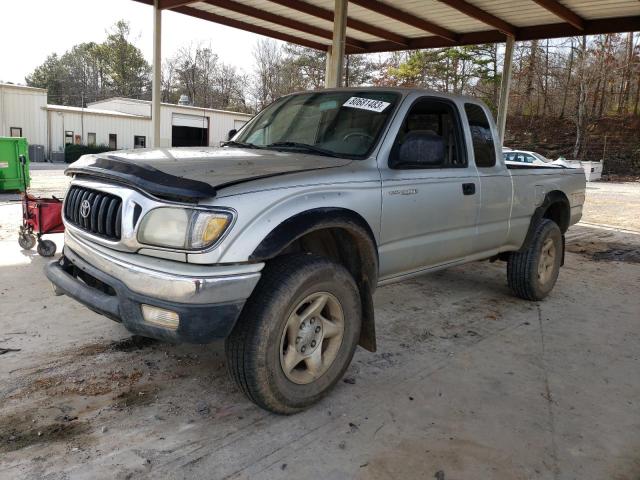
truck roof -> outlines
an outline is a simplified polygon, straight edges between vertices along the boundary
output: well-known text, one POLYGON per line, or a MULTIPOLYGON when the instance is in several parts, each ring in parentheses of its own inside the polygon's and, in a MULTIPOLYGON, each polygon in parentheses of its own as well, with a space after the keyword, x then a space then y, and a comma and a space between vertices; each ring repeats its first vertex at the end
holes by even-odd
POLYGON ((480 99, 467 95, 452 94, 424 88, 412 87, 400 87, 396 86, 386 87, 381 87, 365 86, 363 87, 353 87, 325 88, 318 90, 306 90, 284 95, 283 97, 308 93, 315 93, 331 91, 346 92, 380 91, 381 92, 397 92, 404 96, 414 93, 452 99, 457 99, 477 103, 484 103, 480 99))

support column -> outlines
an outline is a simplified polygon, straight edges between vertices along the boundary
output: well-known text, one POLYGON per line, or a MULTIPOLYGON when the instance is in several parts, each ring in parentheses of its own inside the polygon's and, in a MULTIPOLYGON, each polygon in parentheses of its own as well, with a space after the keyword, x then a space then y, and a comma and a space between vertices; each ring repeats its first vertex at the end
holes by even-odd
POLYGON ((153 148, 160 148, 160 122, 161 118, 160 114, 161 102, 161 71, 162 67, 161 60, 161 21, 162 11, 159 7, 159 0, 154 0, 153 11, 154 18, 153 37, 152 89, 152 123, 153 127, 152 144, 153 148))
POLYGON ((513 36, 507 36, 505 48, 505 53, 502 74, 499 103, 498 108, 497 122, 498 132, 500 137, 501 145, 503 145, 504 141, 506 126, 506 120, 508 108, 508 104, 511 82, 512 71, 513 51, 515 40, 513 36))
POLYGON ((325 88, 330 88, 330 81, 331 73, 330 73, 332 62, 332 47, 328 45, 326 53, 325 72, 325 88))
POLYGON ((348 0, 335 0, 333 28, 333 37, 331 49, 327 53, 327 63, 325 81, 325 88, 333 88, 342 86, 345 45, 348 0))

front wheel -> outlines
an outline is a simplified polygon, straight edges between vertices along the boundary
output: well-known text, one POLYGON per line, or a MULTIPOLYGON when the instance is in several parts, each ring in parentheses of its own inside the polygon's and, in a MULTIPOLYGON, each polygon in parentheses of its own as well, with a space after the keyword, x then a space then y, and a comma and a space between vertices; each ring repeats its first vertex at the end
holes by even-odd
POLYGON ((361 312, 359 292, 353 277, 344 267, 326 258, 312 255, 297 254, 276 259, 265 267, 261 280, 247 303, 239 320, 225 344, 229 373, 248 398, 261 407, 276 413, 287 414, 295 413, 315 403, 327 393, 343 375, 351 361, 359 338, 361 322, 361 312))
POLYGON ((531 243, 525 251, 511 253, 507 263, 507 274, 509 286, 517 297, 529 300, 541 300, 547 296, 553 288, 556 282, 562 260, 563 248, 562 234, 557 224, 550 219, 542 219, 537 225, 531 243))

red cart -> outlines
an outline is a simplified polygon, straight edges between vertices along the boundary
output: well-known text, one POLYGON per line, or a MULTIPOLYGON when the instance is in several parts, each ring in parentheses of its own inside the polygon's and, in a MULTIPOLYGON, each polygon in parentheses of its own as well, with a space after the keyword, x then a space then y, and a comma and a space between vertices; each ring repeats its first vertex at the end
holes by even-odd
POLYGON ((24 183, 24 192, 22 196, 22 211, 23 217, 18 236, 18 242, 21 248, 28 250, 34 247, 37 241, 37 251, 41 256, 50 257, 54 255, 56 251, 56 244, 50 240, 44 240, 40 237, 45 234, 60 233, 64 232, 64 227, 61 214, 63 202, 55 197, 49 198, 38 198, 28 194, 26 182, 25 168, 26 158, 21 154, 20 159, 22 171, 22 176, 24 183))

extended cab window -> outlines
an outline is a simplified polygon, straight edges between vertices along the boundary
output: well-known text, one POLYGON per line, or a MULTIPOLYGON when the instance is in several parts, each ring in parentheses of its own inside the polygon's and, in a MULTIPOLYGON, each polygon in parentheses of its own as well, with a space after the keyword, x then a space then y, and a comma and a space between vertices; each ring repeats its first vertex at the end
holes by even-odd
POLYGON ((423 99, 416 102, 408 112, 400 128, 389 158, 389 167, 393 169, 451 168, 467 166, 466 156, 464 152, 460 124, 456 109, 452 104, 446 101, 431 99, 423 99))
POLYGON ((468 120, 472 139, 475 162, 477 167, 493 167, 496 163, 495 148, 490 124, 484 111, 479 105, 466 103, 465 110, 468 120))

